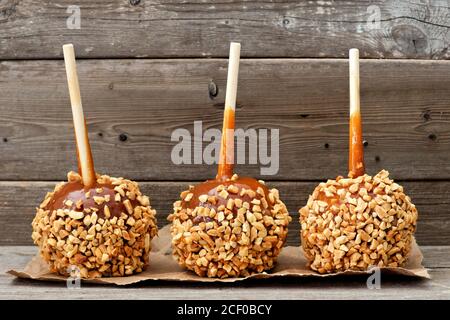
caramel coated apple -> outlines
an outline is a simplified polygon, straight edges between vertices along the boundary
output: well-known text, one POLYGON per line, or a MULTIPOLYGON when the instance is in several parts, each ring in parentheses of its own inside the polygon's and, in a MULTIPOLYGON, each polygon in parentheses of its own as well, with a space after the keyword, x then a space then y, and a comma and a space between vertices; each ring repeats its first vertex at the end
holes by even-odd
POLYGON ((284 204, 279 198, 278 190, 274 189, 269 190, 262 181, 246 177, 240 178, 236 174, 229 178, 210 180, 196 186, 192 186, 187 190, 181 193, 181 200, 174 202, 174 213, 170 215, 173 253, 179 264, 201 276, 216 277, 222 278, 244 276, 269 270, 273 268, 287 235, 287 226, 291 219, 284 204))
POLYGON ((151 208, 149 198, 141 193, 137 183, 123 178, 114 178, 104 175, 97 175, 96 183, 87 189, 82 183, 81 178, 77 173, 69 172, 68 177, 68 182, 58 184, 53 192, 49 192, 39 207, 32 224, 33 230, 32 237, 34 241, 40 248, 42 258, 49 263, 51 271, 64 275, 68 274, 68 268, 74 266, 79 269, 82 278, 92 278, 104 276, 123 276, 141 272, 148 263, 148 257, 151 247, 151 240, 157 233, 155 211, 151 208))
POLYGON ((331 273, 349 270, 367 270, 370 266, 387 267, 399 267, 404 265, 410 253, 417 222, 418 214, 416 207, 404 192, 403 187, 391 180, 387 171, 383 170, 373 177, 365 174, 356 178, 345 178, 339 177, 335 180, 329 180, 318 185, 309 199, 306 206, 300 209, 301 236, 303 248, 311 268, 321 273, 331 273))

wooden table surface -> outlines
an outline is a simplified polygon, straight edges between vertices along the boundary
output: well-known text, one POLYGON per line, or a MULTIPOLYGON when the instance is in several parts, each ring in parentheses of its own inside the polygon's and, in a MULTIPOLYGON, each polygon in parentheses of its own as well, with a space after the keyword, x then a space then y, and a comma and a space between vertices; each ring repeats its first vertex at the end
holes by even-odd
POLYGON ((43 282, 33 280, 17 279, 5 273, 12 268, 22 268, 36 252, 36 248, 31 246, 1 246, 0 251, 0 299, 151 299, 274 299, 423 299, 450 299, 450 246, 422 246, 425 267, 429 269, 431 280, 381 275, 381 289, 375 289, 369 290, 366 286, 367 277, 343 277, 324 279, 288 279, 264 281, 251 281, 237 284, 203 284, 164 282, 147 282, 136 285, 123 287, 82 284, 80 289, 67 289, 65 283, 43 282))

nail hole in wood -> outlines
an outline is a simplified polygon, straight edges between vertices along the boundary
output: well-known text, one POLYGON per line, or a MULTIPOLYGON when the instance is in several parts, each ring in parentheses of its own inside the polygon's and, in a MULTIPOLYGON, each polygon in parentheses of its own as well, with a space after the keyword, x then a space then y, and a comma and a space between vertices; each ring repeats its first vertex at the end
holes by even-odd
POLYGON ((126 134, 123 133, 119 135, 119 140, 123 142, 125 142, 128 138, 126 134))
POLYGON ((380 156, 375 156, 375 160, 376 162, 380 162, 381 158, 380 160, 380 156))
POLYGON ((7 143, 8 142, 8 138, 4 137, 3 140, 3 142, 7 143))
POLYGON ((307 114, 300 114, 300 117, 303 118, 307 118, 311 115, 307 114))
POLYGON ((213 98, 217 97, 219 89, 218 88, 214 81, 210 81, 209 85, 208 83, 208 88, 209 96, 211 99, 215 99, 213 98))
POLYGON ((325 149, 328 149, 329 147, 329 143, 325 143, 324 145, 325 149))
POLYGON ((433 141, 436 141, 437 140, 437 136, 434 134, 432 133, 428 135, 428 138, 433 141))
POLYGON ((363 146, 366 147, 368 146, 368 141, 364 140, 363 142, 363 146))
POLYGON ((98 135, 99 137, 103 137, 103 133, 101 132, 99 132, 98 135))

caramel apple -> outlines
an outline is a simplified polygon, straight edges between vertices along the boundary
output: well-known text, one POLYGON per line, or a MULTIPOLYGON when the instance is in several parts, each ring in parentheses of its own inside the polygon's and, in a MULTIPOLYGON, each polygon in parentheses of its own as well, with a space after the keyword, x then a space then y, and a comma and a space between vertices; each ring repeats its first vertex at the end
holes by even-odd
POLYGON ((291 219, 285 206, 279 197, 278 190, 274 189, 269 190, 263 182, 247 177, 240 177, 233 173, 234 147, 234 126, 237 80, 240 44, 231 43, 230 56, 220 158, 217 177, 195 186, 190 186, 188 190, 181 193, 181 200, 174 202, 174 212, 170 215, 173 255, 181 266, 202 276, 223 278, 245 276, 270 270, 274 267, 277 258, 286 240, 288 223, 291 219))
POLYGON ((152 239, 157 233, 155 211, 151 208, 149 198, 142 194, 137 183, 123 178, 115 178, 95 173, 82 107, 76 70, 73 45, 64 45, 64 52, 74 123, 78 160, 79 173, 68 172, 68 181, 58 184, 53 191, 48 193, 38 208, 32 224, 33 229, 32 238, 39 247, 42 258, 48 263, 52 272, 67 275, 75 266, 82 278, 92 278, 104 276, 123 276, 141 272, 148 263, 152 239))
POLYGON ((362 138, 362 127, 360 113, 359 82, 359 54, 357 49, 351 49, 350 54, 350 127, 349 170, 348 178, 339 177, 319 184, 309 198, 306 206, 300 209, 301 236, 303 249, 312 269, 321 273, 331 273, 349 270, 368 270, 371 266, 384 267, 399 267, 404 265, 411 250, 418 214, 416 207, 405 193, 402 187, 389 178, 389 173, 384 170, 372 177, 365 173, 362 138))

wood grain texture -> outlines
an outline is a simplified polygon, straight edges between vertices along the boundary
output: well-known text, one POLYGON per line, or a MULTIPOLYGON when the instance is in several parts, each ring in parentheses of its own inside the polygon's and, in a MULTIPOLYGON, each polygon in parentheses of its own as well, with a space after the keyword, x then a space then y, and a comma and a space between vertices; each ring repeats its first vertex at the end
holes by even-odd
MULTIPOLYGON (((79 60, 78 67, 84 108, 97 171, 138 180, 203 180, 215 176, 216 166, 200 165, 175 165, 171 160, 171 152, 177 141, 171 142, 171 134, 175 129, 184 128, 193 133, 194 121, 203 121, 203 130, 210 128, 220 129, 222 122, 227 59, 132 60, 79 60), (218 96, 210 98, 208 88, 212 81, 216 86, 218 96)), ((347 172, 348 128, 348 66, 346 61, 333 59, 248 59, 241 62, 238 97, 237 127, 245 129, 273 128, 280 131, 280 169, 277 175, 263 177, 267 180, 315 180, 333 177, 347 172)), ((450 93, 450 61, 361 60, 361 96, 366 158, 367 171, 373 174, 382 168, 388 169, 394 178, 404 180, 431 179, 450 179, 450 93)), ((67 171, 76 168, 74 137, 67 89, 62 61, 2 61, 0 67, 0 180, 63 180, 67 171)), ((236 171, 243 175, 260 176, 260 165, 238 166, 236 171)))
POLYGON ((243 57, 347 57, 349 47, 359 47, 363 58, 401 58, 446 59, 450 57, 448 47, 450 36, 450 13, 447 1, 378 0, 338 1, 222 1, 142 1, 137 5, 131 5, 129 1, 117 0, 90 1, 52 0, 5 0, 0 3, 0 59, 36 59, 61 57, 61 44, 69 42, 75 43, 80 50, 77 56, 85 58, 122 57, 227 57, 229 41, 239 41, 243 43, 243 57), (80 30, 67 28, 67 21, 71 14, 67 12, 68 7, 75 4, 81 8, 80 30), (379 17, 380 21, 378 25, 371 22, 379 17))
POLYGON ((81 288, 76 290, 67 290, 65 283, 44 282, 20 279, 16 279, 3 273, 12 268, 22 268, 37 252, 35 247, 27 246, 0 246, 0 299, 120 299, 178 299, 182 300, 191 299, 233 299, 237 300, 248 299, 297 299, 356 299, 449 299, 450 271, 449 264, 450 246, 422 246, 425 267, 430 268, 431 280, 420 280, 402 277, 389 277, 381 275, 381 290, 368 290, 366 286, 367 277, 341 277, 314 279, 281 279, 265 281, 248 281, 237 284, 206 284, 185 283, 181 287, 179 283, 169 282, 147 282, 133 286, 120 287, 82 284, 81 288), (448 267, 434 267, 444 265, 448 267))
MULTIPOLYGON (((0 235, 0 245, 31 245, 31 222, 35 213, 35 208, 42 200, 46 192, 52 190, 55 184, 54 182, 0 182, 0 235)), ((419 223, 416 235, 419 245, 447 245, 450 241, 450 213, 448 209, 450 202, 447 195, 450 186, 450 182, 404 182, 404 186, 406 191, 416 205, 419 211, 419 223)), ((273 182, 268 185, 279 189, 281 198, 287 206, 293 220, 289 227, 288 240, 288 245, 299 245, 299 234, 298 209, 306 203, 309 195, 313 190, 317 183, 313 182, 273 182)), ((141 182, 141 190, 151 197, 152 206, 156 209, 159 227, 167 224, 166 216, 172 212, 172 203, 179 198, 179 193, 187 188, 191 182, 141 182)))

